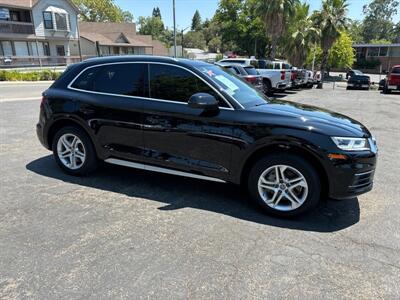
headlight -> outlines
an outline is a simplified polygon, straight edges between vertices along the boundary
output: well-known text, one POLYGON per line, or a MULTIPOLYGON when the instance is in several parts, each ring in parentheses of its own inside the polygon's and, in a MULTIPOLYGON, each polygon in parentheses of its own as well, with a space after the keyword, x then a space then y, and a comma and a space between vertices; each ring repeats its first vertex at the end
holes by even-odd
POLYGON ((363 138, 359 138, 341 137, 331 137, 334 142, 337 146, 339 148, 342 150, 351 151, 355 151, 370 150, 370 146, 367 139, 363 138))

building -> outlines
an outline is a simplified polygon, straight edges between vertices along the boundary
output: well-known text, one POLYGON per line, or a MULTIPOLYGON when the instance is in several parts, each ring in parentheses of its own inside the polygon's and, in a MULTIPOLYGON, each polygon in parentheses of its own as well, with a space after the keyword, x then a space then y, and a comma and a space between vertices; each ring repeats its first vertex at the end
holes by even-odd
POLYGON ((77 18, 79 11, 77 7, 69 0, 0 0, 0 67, 5 67, 49 65, 63 65, 80 60, 79 51, 79 34, 77 18))
POLYGON ((400 64, 400 43, 395 44, 358 44, 352 45, 356 52, 357 65, 360 66, 364 64, 369 71, 376 72, 378 73, 390 70, 392 66, 400 64), (373 64, 370 63, 373 62, 373 64))
POLYGON ((135 23, 114 23, 110 22, 106 23, 88 22, 79 22, 81 47, 83 58, 97 56, 118 55, 137 54, 160 55, 168 55, 168 49, 159 41, 153 40, 151 35, 140 35, 136 33, 136 27, 135 23))

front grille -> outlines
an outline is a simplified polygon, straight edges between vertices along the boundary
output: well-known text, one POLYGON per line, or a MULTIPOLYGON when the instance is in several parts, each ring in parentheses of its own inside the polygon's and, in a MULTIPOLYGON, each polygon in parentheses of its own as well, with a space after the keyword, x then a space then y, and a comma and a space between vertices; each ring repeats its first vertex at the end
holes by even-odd
POLYGON ((352 183, 353 184, 349 186, 350 190, 355 192, 359 190, 362 190, 372 185, 373 182, 374 170, 370 170, 372 171, 362 172, 364 173, 358 173, 354 175, 354 179, 352 183))

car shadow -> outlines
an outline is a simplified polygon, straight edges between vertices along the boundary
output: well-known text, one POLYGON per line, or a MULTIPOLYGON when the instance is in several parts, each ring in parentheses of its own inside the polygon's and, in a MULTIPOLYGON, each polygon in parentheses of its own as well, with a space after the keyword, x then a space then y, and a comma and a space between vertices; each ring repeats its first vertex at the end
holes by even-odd
POLYGON ((262 213, 248 201, 249 196, 239 187, 232 184, 225 184, 138 170, 131 169, 112 165, 104 164, 95 172, 87 177, 76 177, 65 174, 59 169, 51 154, 28 163, 25 168, 39 175, 83 186, 124 194, 129 197, 135 197, 135 199, 157 201, 165 204, 159 210, 174 210, 189 207, 226 215, 239 219, 264 225, 299 230, 321 232, 332 232, 344 229, 358 222, 360 214, 358 198, 340 201, 325 199, 313 211, 295 218, 277 218, 262 213))

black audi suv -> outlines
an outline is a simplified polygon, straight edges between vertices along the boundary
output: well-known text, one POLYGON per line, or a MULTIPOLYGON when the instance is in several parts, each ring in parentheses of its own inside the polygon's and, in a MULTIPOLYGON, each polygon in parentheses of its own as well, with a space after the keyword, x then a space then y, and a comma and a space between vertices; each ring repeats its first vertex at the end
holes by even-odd
POLYGON ((350 198, 372 189, 377 152, 376 143, 370 132, 360 123, 350 118, 327 110, 286 101, 269 99, 244 81, 217 66, 198 61, 148 56, 121 56, 92 59, 70 66, 63 74, 43 95, 37 132, 40 142, 48 149, 53 151, 55 160, 63 171, 73 175, 86 175, 95 170, 99 161, 134 168, 220 182, 229 182, 247 187, 250 195, 266 212, 281 216, 297 215, 313 208, 323 195, 335 198, 350 198))

